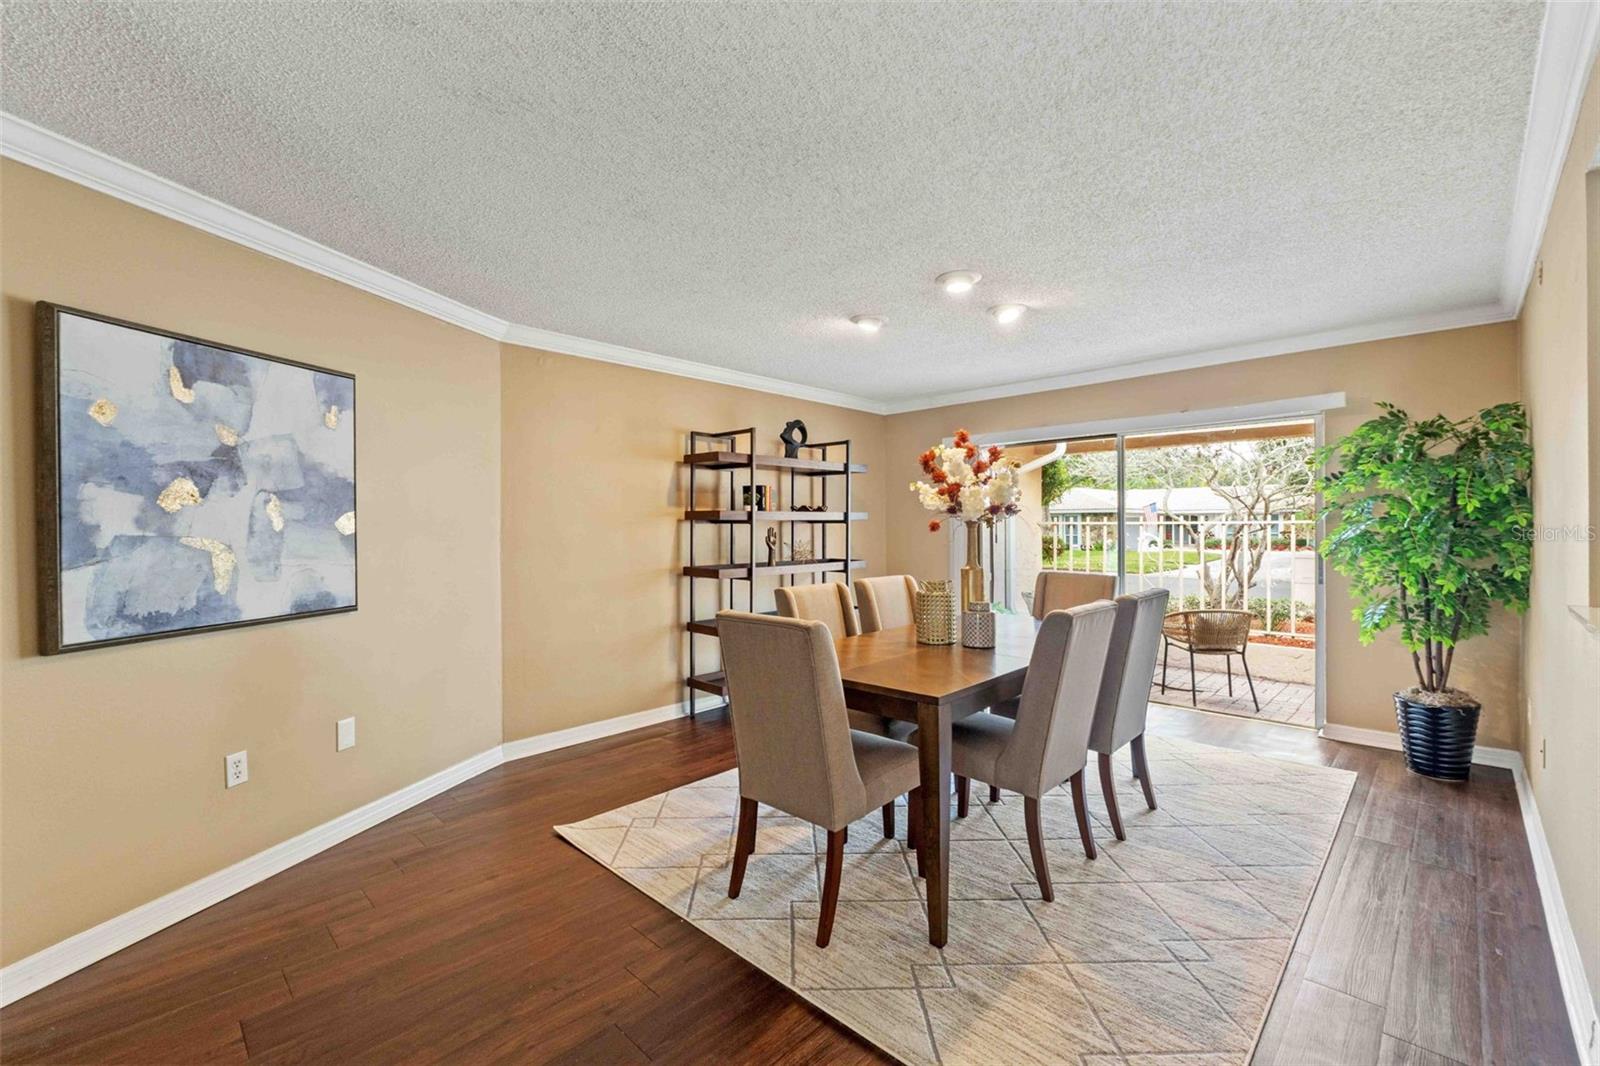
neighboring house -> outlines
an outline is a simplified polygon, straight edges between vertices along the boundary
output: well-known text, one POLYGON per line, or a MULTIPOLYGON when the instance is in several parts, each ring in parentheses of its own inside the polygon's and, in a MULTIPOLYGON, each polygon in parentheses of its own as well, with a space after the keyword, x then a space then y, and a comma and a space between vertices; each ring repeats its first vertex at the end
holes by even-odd
MULTIPOLYGON (((1193 486, 1168 489, 1130 489, 1126 491, 1126 520, 1131 528, 1137 525, 1137 544, 1141 547, 1155 547, 1165 543, 1180 547, 1190 547, 1229 516, 1233 508, 1229 500, 1208 487, 1193 486)), ((1112 489, 1078 487, 1065 492, 1048 510, 1049 531, 1061 538, 1063 547, 1079 548, 1102 545, 1114 528, 1118 494, 1112 489)), ((1294 516, 1292 510, 1271 514, 1268 529, 1276 536, 1294 516)))

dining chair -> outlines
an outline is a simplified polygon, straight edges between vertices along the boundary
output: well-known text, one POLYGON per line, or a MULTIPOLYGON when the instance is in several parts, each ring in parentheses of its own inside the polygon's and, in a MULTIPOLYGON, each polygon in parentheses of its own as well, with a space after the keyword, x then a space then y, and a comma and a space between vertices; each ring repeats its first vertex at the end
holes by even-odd
POLYGON ((1110 600, 1115 594, 1115 575, 1106 574, 1044 570, 1037 574, 1031 608, 1034 619, 1042 620, 1053 611, 1066 609, 1101 600, 1110 600))
MULTIPOLYGON (((849 586, 842 582, 824 582, 806 585, 780 586, 774 591, 778 616, 818 621, 826 625, 834 639, 858 635, 861 631, 849 586)), ((872 713, 851 709, 849 713, 851 728, 901 739, 911 732, 913 725, 872 713)), ((886 835, 892 835, 892 814, 886 816, 886 835)))
POLYGON ((1129 745, 1135 776, 1140 780, 1148 808, 1154 811, 1157 807, 1144 747, 1144 734, 1157 652, 1162 641, 1163 624, 1170 595, 1168 589, 1154 588, 1120 596, 1115 600, 1116 618, 1089 738, 1089 748, 1098 754, 1098 772, 1112 830, 1117 840, 1126 840, 1112 775, 1112 755, 1123 746, 1129 745))
POLYGON ((1232 656, 1240 657, 1256 713, 1260 714, 1261 709, 1249 670, 1246 653, 1253 616, 1245 610, 1203 609, 1174 612, 1166 616, 1163 633, 1161 692, 1165 693, 1168 661, 1171 647, 1176 646, 1188 651, 1190 661, 1191 699, 1193 705, 1198 706, 1195 654, 1223 656, 1226 664, 1228 696, 1233 696, 1232 656))
POLYGON ((952 769, 962 810, 970 779, 1023 794, 1024 822, 1036 878, 1044 901, 1054 900, 1044 849, 1040 802, 1045 793, 1064 783, 1069 784, 1084 853, 1091 860, 1097 857, 1084 796, 1083 771, 1087 762, 1088 742, 1117 613, 1114 603, 1102 601, 1048 614, 1038 632, 1015 719, 989 713, 972 715, 952 724, 952 769))
POLYGON ((756 836, 758 804, 763 803, 827 830, 824 882, 816 941, 820 948, 828 946, 837 905, 848 825, 877 808, 891 810, 898 795, 911 793, 911 819, 920 809, 918 749, 904 742, 850 728, 835 648, 828 627, 817 621, 722 611, 716 616, 728 689, 741 800, 728 896, 737 899, 756 836))
POLYGON ((914 606, 917 583, 909 574, 879 577, 854 580, 854 590, 860 613, 860 629, 862 633, 872 633, 883 629, 909 626, 915 623, 914 606))

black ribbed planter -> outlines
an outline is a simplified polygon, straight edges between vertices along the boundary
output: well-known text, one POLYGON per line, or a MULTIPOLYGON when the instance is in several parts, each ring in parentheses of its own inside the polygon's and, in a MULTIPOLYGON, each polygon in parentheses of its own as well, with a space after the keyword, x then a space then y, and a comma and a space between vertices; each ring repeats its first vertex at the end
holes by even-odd
POLYGON ((1480 710, 1478 703, 1462 707, 1444 707, 1418 703, 1396 692, 1394 697, 1399 731, 1407 768, 1420 775, 1444 781, 1465 781, 1469 777, 1480 710))

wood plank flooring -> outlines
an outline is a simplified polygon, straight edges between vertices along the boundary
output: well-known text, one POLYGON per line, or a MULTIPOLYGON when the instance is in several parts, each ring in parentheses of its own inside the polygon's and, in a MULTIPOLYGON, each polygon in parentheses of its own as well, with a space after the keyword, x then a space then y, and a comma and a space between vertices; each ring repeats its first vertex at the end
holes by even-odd
MULTIPOLYGON (((506 764, 0 1011, 0 1056, 8 1063, 196 1062, 849 1063, 885 1061, 873 1048, 553 835, 551 828, 725 769, 734 763, 727 720, 707 715, 506 764)), ((1168 708, 1154 708, 1151 729, 1163 735, 1349 768, 1360 777, 1258 1045, 1257 1064, 1576 1063, 1510 774, 1478 768, 1469 787, 1442 786, 1406 775, 1396 754, 1326 742, 1306 730, 1168 708)))

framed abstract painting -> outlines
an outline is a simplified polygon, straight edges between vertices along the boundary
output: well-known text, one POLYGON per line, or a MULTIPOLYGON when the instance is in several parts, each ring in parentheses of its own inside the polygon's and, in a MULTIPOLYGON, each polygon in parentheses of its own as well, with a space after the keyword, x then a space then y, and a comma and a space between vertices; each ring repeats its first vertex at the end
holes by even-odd
POLYGON ((41 652, 49 654, 357 609, 355 378, 351 375, 43 302, 35 306, 38 349, 38 507, 41 652))

